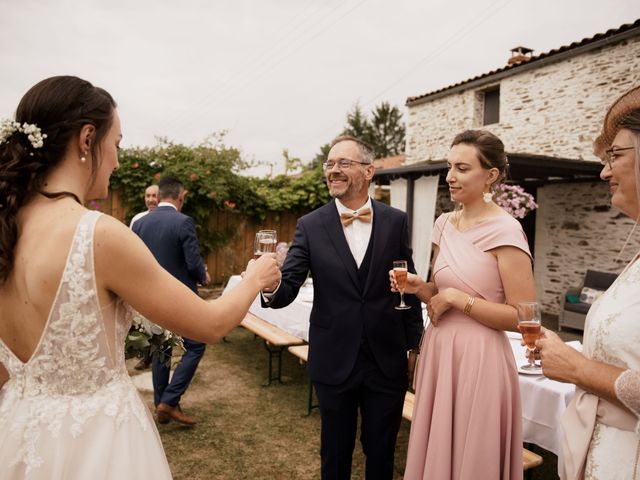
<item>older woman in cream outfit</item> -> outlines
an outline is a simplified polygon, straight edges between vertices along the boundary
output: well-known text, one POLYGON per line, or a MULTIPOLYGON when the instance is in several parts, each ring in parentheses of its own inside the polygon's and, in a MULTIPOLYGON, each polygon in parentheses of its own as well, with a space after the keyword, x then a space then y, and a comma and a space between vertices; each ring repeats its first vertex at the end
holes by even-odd
MULTIPOLYGON (((541 351, 543 371, 548 378, 576 384, 576 393, 562 420, 564 436, 560 470, 561 478, 570 480, 579 479, 640 479, 640 422, 640 252, 633 259, 610 288, 593 304, 586 319, 583 354, 565 345, 555 333, 546 330, 536 344, 541 351)), ((604 160, 601 178, 610 184, 612 205, 637 222, 640 220, 640 87, 636 87, 618 99, 606 115, 603 131, 594 144, 595 153, 604 160)))

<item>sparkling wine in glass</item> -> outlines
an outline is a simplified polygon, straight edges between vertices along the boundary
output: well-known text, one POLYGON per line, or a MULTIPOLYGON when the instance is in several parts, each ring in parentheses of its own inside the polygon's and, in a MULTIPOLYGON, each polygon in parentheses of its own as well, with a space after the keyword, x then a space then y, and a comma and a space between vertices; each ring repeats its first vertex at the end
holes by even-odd
POLYGON ((535 342, 540 337, 541 327, 541 312, 538 302, 522 302, 517 304, 518 321, 518 325, 524 341, 529 352, 529 363, 520 367, 527 370, 539 369, 540 365, 536 363, 533 352, 536 350, 535 342))
POLYGON ((395 279, 400 295, 400 305, 393 307, 398 310, 404 310, 412 308, 405 304, 403 297, 407 282, 407 274, 408 272, 407 261, 402 260, 398 260, 393 262, 393 270, 395 279))
POLYGON ((256 233, 254 241, 254 258, 259 258, 262 254, 267 253, 275 253, 276 250, 277 240, 276 230, 261 230, 256 233))

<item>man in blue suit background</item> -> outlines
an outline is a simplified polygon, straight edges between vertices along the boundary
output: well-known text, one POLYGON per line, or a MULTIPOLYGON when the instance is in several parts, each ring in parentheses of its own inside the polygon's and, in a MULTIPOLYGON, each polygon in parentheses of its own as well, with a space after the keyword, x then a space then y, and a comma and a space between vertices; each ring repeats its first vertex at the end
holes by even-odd
POLYGON ((414 272, 406 213, 369 198, 368 187, 374 173, 374 153, 368 145, 354 137, 340 137, 334 140, 324 166, 325 179, 334 200, 299 219, 293 241, 283 266, 281 282, 273 292, 263 292, 263 306, 280 308, 292 303, 310 271, 313 278, 314 300, 310 317, 308 371, 315 386, 321 413, 321 470, 323 479, 349 480, 357 427, 358 409, 361 416, 361 440, 366 459, 366 479, 393 479, 394 453, 408 379, 412 374, 408 355, 415 355, 422 334, 423 326, 419 301, 412 295, 407 296, 406 303, 412 306, 410 310, 395 310, 400 298, 390 290, 388 273, 394 260, 407 260, 410 271, 414 272))
MULTIPOLYGON (((159 202, 156 209, 133 224, 133 230, 145 243, 161 266, 197 294, 197 284, 209 284, 209 277, 200 253, 198 238, 193 218, 180 213, 187 193, 182 183, 176 177, 164 177, 159 183, 159 202)), ((183 337, 185 351, 169 382, 170 369, 157 357, 153 359, 152 370, 154 393, 154 402, 159 423, 167 423, 171 419, 183 424, 191 426, 195 424, 195 420, 182 412, 179 402, 189 385, 205 350, 206 345, 183 337)))

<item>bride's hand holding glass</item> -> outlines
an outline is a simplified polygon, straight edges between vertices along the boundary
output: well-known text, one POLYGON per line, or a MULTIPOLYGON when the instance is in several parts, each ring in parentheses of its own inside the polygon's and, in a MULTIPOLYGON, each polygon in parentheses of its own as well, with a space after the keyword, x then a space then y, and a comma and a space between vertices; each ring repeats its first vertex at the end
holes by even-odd
POLYGON ((266 289, 278 284, 282 276, 275 257, 275 253, 264 253, 257 259, 250 260, 243 274, 243 279, 256 282, 262 290, 266 289))

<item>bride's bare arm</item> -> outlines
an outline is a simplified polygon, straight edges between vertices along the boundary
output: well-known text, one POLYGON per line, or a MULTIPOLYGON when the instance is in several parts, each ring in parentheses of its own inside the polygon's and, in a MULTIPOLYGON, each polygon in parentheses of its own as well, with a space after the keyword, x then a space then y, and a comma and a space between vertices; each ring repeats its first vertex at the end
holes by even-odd
POLYGON ((104 216, 100 219, 96 227, 95 242, 96 276, 99 287, 122 298, 144 316, 165 328, 192 339, 212 343, 220 339, 241 322, 250 305, 261 289, 278 281, 280 273, 273 255, 264 256, 248 265, 244 278, 239 285, 223 297, 212 301, 204 301, 160 266, 143 242, 125 226, 113 218, 104 216))

